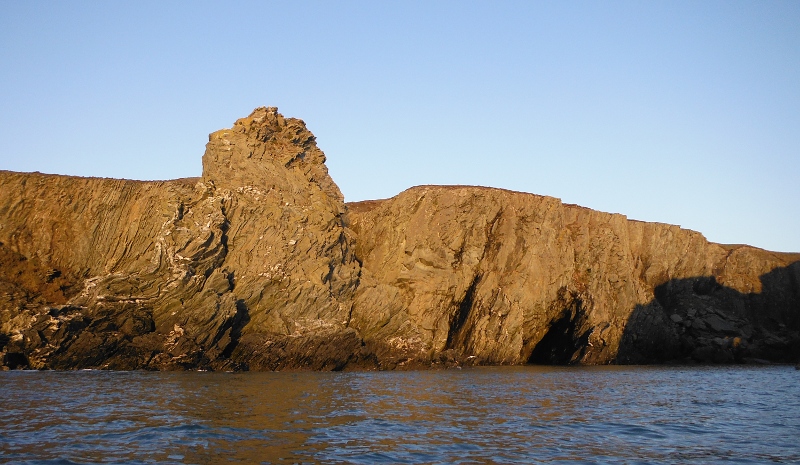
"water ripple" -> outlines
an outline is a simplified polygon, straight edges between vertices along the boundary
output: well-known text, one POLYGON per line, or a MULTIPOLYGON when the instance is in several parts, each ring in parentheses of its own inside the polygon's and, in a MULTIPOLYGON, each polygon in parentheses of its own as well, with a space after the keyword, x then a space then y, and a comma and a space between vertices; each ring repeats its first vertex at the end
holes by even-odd
POLYGON ((515 367, 444 371, 343 373, 236 373, 56 372, 0 372, 0 463, 45 464, 143 463, 151 464, 274 463, 628 463, 728 462, 751 463, 800 461, 800 373, 789 367, 663 368, 626 367, 578 368, 515 367))

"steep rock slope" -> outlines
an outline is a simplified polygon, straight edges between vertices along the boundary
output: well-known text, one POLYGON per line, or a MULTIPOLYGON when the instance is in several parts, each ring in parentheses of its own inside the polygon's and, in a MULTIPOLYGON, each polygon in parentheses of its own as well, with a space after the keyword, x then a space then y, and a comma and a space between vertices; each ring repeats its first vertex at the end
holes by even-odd
POLYGON ((23 290, 13 276, 3 276, 5 285, 17 289, 9 293, 0 318, 3 348, 9 365, 56 368, 100 367, 117 368, 274 368, 300 366, 319 368, 347 363, 360 346, 360 340, 346 327, 360 267, 350 251, 348 232, 343 223, 344 200, 324 167, 324 156, 301 120, 283 118, 274 108, 259 108, 229 129, 212 133, 203 160, 203 179, 151 182, 80 178, 0 172, 0 244, 10 261, 26 262, 40 279, 23 290), (57 298, 36 289, 45 288, 55 274, 64 282, 57 298), (333 344, 344 359, 318 347, 333 344))
POLYGON ((362 281, 356 295, 352 322, 386 366, 427 364, 432 362, 510 364, 531 363, 641 363, 665 361, 729 362, 757 358, 790 361, 798 357, 800 321, 800 265, 797 254, 777 254, 745 246, 728 247, 707 242, 701 234, 670 225, 626 220, 624 216, 563 204, 558 199, 488 188, 455 186, 421 186, 406 191, 391 199, 350 204, 350 221, 358 237, 356 252, 363 264, 362 281))
POLYGON ((642 222, 562 203, 558 199, 497 189, 455 186, 418 186, 387 200, 346 204, 324 165, 325 157, 301 120, 281 116, 275 108, 259 108, 231 128, 211 133, 203 161, 203 178, 148 182, 0 172, 0 355, 4 368, 214 369, 249 370, 428 367, 465 364, 710 362, 795 361, 800 352, 800 256, 710 243, 698 233, 669 225, 642 222))

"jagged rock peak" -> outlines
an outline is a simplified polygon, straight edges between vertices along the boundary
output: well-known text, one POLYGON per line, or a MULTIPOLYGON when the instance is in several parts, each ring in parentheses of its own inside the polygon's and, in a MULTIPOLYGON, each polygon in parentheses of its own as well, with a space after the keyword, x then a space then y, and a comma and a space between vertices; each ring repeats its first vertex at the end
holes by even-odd
MULTIPOLYGON (((271 138, 276 133, 280 133, 282 129, 287 126, 287 120, 278 111, 277 107, 258 107, 247 117, 238 119, 231 130, 238 133, 248 134, 249 136, 265 142, 271 138)), ((297 126, 300 132, 305 132, 312 135, 306 128, 302 120, 290 118, 288 123, 297 126)), ((212 134, 212 136, 221 132, 226 132, 226 129, 212 134)))
POLYGON ((236 188, 246 186, 264 187, 271 186, 299 175, 307 181, 317 184, 328 195, 340 201, 344 198, 327 172, 325 155, 317 146, 315 137, 301 119, 284 117, 276 107, 258 107, 249 116, 237 120, 231 129, 223 129, 210 134, 203 161, 203 181, 219 188, 236 188))

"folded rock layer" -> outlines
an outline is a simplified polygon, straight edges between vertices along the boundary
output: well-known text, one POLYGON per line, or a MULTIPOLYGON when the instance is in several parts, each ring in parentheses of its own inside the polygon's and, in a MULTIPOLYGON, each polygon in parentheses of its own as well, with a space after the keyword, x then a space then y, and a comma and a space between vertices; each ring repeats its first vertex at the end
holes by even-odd
POLYGON ((477 364, 571 364, 796 361, 800 355, 800 254, 773 253, 747 246, 710 244, 701 234, 665 224, 645 223, 564 203, 555 198, 481 187, 425 186, 412 188, 390 199, 347 204, 325 168, 325 157, 302 120, 280 116, 276 108, 259 108, 232 127, 211 134, 203 160, 203 178, 148 182, 0 172, 0 354, 4 368, 69 369, 85 368, 136 369, 286 370, 386 369, 477 364))

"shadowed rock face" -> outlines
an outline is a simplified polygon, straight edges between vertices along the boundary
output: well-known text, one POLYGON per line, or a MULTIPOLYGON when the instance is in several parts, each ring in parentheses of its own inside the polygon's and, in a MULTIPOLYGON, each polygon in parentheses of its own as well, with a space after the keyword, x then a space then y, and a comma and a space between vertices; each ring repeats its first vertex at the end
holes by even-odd
POLYGON ((716 362, 795 361, 800 353, 800 255, 708 243, 700 234, 669 225, 631 221, 624 217, 564 204, 554 198, 480 187, 426 186, 412 188, 391 199, 346 204, 324 165, 325 158, 302 121, 281 116, 275 108, 260 108, 228 129, 211 134, 203 160, 203 178, 150 182, 0 172, 0 357, 5 368, 214 369, 262 370, 429 367, 463 364, 716 362))

